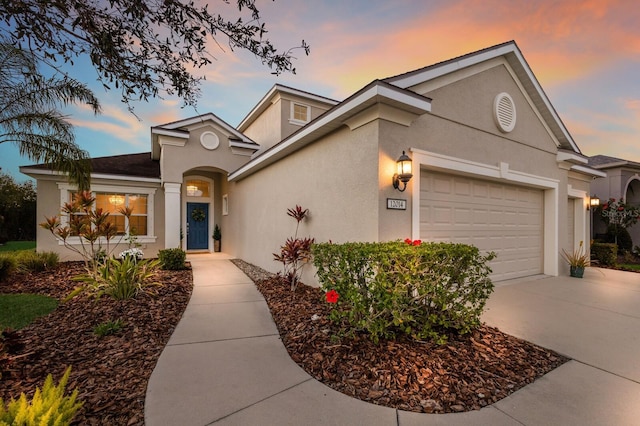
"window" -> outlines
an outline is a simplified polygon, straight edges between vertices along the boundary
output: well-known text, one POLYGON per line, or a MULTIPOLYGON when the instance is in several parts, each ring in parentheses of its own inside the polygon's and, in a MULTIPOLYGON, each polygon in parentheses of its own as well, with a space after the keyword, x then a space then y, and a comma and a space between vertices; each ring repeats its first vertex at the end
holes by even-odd
POLYGON ((295 124, 307 124, 310 120, 310 108, 309 106, 292 102, 291 105, 291 112, 290 123, 295 124))
POLYGON ((108 221, 113 223, 116 227, 118 235, 125 235, 129 234, 136 235, 147 235, 147 196, 143 194, 111 193, 105 193, 95 192, 94 195, 96 199, 95 208, 109 213, 108 221), (129 208, 133 211, 129 219, 120 212, 124 208, 129 208))
MULTIPOLYGON (((108 221, 114 224, 117 230, 117 235, 124 236, 135 235, 139 242, 156 242, 153 230, 153 204, 155 189, 151 188, 117 187, 94 185, 92 194, 95 198, 94 209, 100 209, 104 212, 109 213, 108 221), (121 213, 122 208, 130 208, 132 212, 129 218, 121 213)), ((72 202, 76 189, 66 184, 59 184, 62 202, 72 202)), ((63 224, 68 221, 68 217, 62 217, 63 224)))
POLYGON ((222 214, 224 215, 228 215, 228 194, 224 194, 222 198, 222 214))
POLYGON ((209 183, 203 180, 195 179, 190 179, 192 180, 187 180, 186 185, 186 195, 189 197, 209 197, 209 183))

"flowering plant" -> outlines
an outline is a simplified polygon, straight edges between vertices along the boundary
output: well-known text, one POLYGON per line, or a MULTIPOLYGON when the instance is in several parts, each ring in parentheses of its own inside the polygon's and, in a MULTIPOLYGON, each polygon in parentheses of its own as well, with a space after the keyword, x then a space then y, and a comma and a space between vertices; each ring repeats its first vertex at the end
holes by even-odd
POLYGON ((143 251, 138 248, 132 248, 125 250, 119 254, 119 259, 123 259, 127 257, 131 257, 135 259, 136 260, 140 260, 142 259, 144 254, 143 251))
POLYGON ((626 203, 622 199, 618 201, 614 198, 609 198, 601 207, 601 215, 607 224, 615 225, 627 228, 637 223, 640 216, 640 210, 639 208, 626 203))
POLYGON ((420 246, 422 242, 422 241, 418 239, 419 240, 412 240, 409 238, 408 238, 403 241, 409 245, 416 246, 420 246))
POLYGON ((332 289, 325 294, 326 300, 329 303, 336 304, 339 298, 339 293, 332 289))

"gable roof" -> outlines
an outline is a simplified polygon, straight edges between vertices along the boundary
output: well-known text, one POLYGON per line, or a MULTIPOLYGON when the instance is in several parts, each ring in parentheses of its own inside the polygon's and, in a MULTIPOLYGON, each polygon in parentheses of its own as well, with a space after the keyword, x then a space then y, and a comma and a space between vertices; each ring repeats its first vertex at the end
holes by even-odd
POLYGON ((258 103, 244 118, 237 127, 239 131, 243 131, 261 114, 266 110, 271 103, 274 97, 279 93, 284 93, 305 99, 322 103, 332 107, 336 105, 340 102, 329 98, 304 91, 280 84, 275 84, 263 97, 258 103))
MULTIPOLYGON (((91 158, 92 177, 97 178, 104 177, 108 178, 117 176, 122 177, 150 179, 155 180, 160 180, 160 166, 159 161, 152 159, 150 151, 145 153, 129 154, 91 158)), ((28 175, 63 175, 58 171, 52 170, 49 164, 38 164, 20 167, 21 172, 28 175)))
POLYGON ((581 152, 532 71, 515 41, 509 41, 432 65, 385 79, 384 81, 405 89, 428 81, 456 71, 461 70, 498 57, 504 57, 513 70, 536 107, 558 141, 561 148, 572 150, 578 153, 581 152))
POLYGON ((158 135, 168 136, 183 139, 189 139, 189 134, 188 127, 192 125, 209 121, 216 125, 225 131, 230 135, 229 140, 230 146, 236 146, 240 148, 244 148, 253 149, 257 151, 261 146, 233 127, 213 113, 206 113, 197 116, 172 122, 157 126, 151 127, 152 145, 152 152, 151 154, 154 159, 159 159, 160 153, 160 148, 157 143, 158 135))
POLYGON ((231 173, 228 177, 229 181, 241 179, 283 158, 342 126, 347 119, 368 108, 378 103, 384 103, 414 114, 423 114, 431 110, 431 99, 411 91, 402 89, 382 81, 375 80, 353 95, 324 113, 291 135, 267 150, 259 154, 237 170, 231 173))

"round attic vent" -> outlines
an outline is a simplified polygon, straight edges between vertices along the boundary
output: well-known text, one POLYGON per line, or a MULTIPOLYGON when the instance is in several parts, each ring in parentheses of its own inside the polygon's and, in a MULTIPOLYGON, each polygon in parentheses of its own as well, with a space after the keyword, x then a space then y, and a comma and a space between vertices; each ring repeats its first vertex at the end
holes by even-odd
POLYGON ((215 133, 208 131, 201 134, 200 140, 201 144, 205 149, 210 150, 215 150, 219 145, 219 139, 218 137, 215 133))
POLYGON ((497 95, 494 101, 494 118, 498 127, 501 131, 506 133, 510 132, 514 129, 516 122, 516 110, 514 101, 509 94, 503 92, 497 95))

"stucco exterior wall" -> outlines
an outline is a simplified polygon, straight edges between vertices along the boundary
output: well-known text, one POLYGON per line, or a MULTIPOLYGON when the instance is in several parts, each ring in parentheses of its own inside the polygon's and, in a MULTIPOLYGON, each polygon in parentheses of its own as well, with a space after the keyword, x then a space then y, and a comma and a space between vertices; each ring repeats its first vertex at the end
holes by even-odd
MULTIPOLYGON (((376 241, 379 235, 378 230, 378 126, 375 122, 351 131, 346 126, 274 164, 230 185, 229 190, 229 216, 226 223, 231 223, 223 240, 225 251, 272 272, 281 271, 281 265, 273 261, 272 253, 278 252, 287 237, 293 237, 297 222, 286 214, 287 209, 299 205, 310 210, 309 218, 300 224, 298 237, 312 236, 319 242, 376 241)), ((307 283, 315 283, 311 267, 303 279, 307 283)))
MULTIPOLYGON (((182 183, 184 173, 197 168, 205 168, 209 170, 223 170, 227 173, 238 168, 249 160, 250 150, 245 155, 234 154, 229 144, 229 136, 214 126, 206 125, 193 126, 190 130, 190 137, 183 146, 168 144, 163 144, 161 157, 162 177, 164 182, 182 183), (218 136, 220 143, 217 149, 211 150, 205 149, 200 142, 200 137, 205 132, 213 132, 218 136)), ((170 139, 161 136, 161 141, 170 139)))
MULTIPOLYGON (((545 252, 557 265, 547 270, 559 269, 562 273, 565 266, 559 255, 561 249, 573 250, 573 244, 569 240, 567 228, 569 185, 588 194, 588 181, 574 179, 570 181, 568 175, 570 165, 557 163, 557 144, 543 124, 540 117, 505 66, 501 64, 458 80, 449 76, 452 81, 433 90, 420 92, 432 99, 432 112, 417 118, 409 128, 390 123, 381 126, 380 151, 380 164, 384 165, 387 158, 396 159, 402 151, 410 148, 443 155, 462 161, 472 162, 552 180, 557 189, 543 188, 545 192, 545 212, 552 206, 556 212, 550 217, 546 212, 545 221, 554 221, 549 233, 545 232, 545 237, 558 239, 556 246, 545 242, 545 252), (509 93, 516 105, 517 119, 514 131, 504 134, 496 125, 493 114, 494 97, 503 92, 509 93)), ((387 211, 383 200, 389 193, 388 186, 381 189, 380 217, 385 236, 399 238, 407 233, 405 218, 410 216, 409 212, 387 211)), ((584 213, 579 212, 583 234, 587 225, 584 213)), ((388 173, 389 186, 392 171, 385 172, 381 171, 381 182, 388 173)), ((397 198, 407 198, 408 206, 411 206, 411 196, 401 196, 397 198)), ((413 180, 406 191, 413 192, 413 180)), ((438 171, 452 172, 445 169, 438 171)))
POLYGON ((281 122, 282 110, 281 99, 279 98, 273 103, 244 130, 243 133, 257 143, 261 145, 261 150, 264 151, 278 142, 282 139, 282 129, 281 122))
POLYGON ((260 115, 245 129, 243 133, 257 143, 261 144, 261 151, 264 151, 291 135, 300 129, 302 125, 291 122, 291 106, 293 102, 308 106, 310 109, 310 122, 328 110, 330 106, 322 103, 301 97, 294 96, 287 93, 276 95, 266 110, 260 115))

